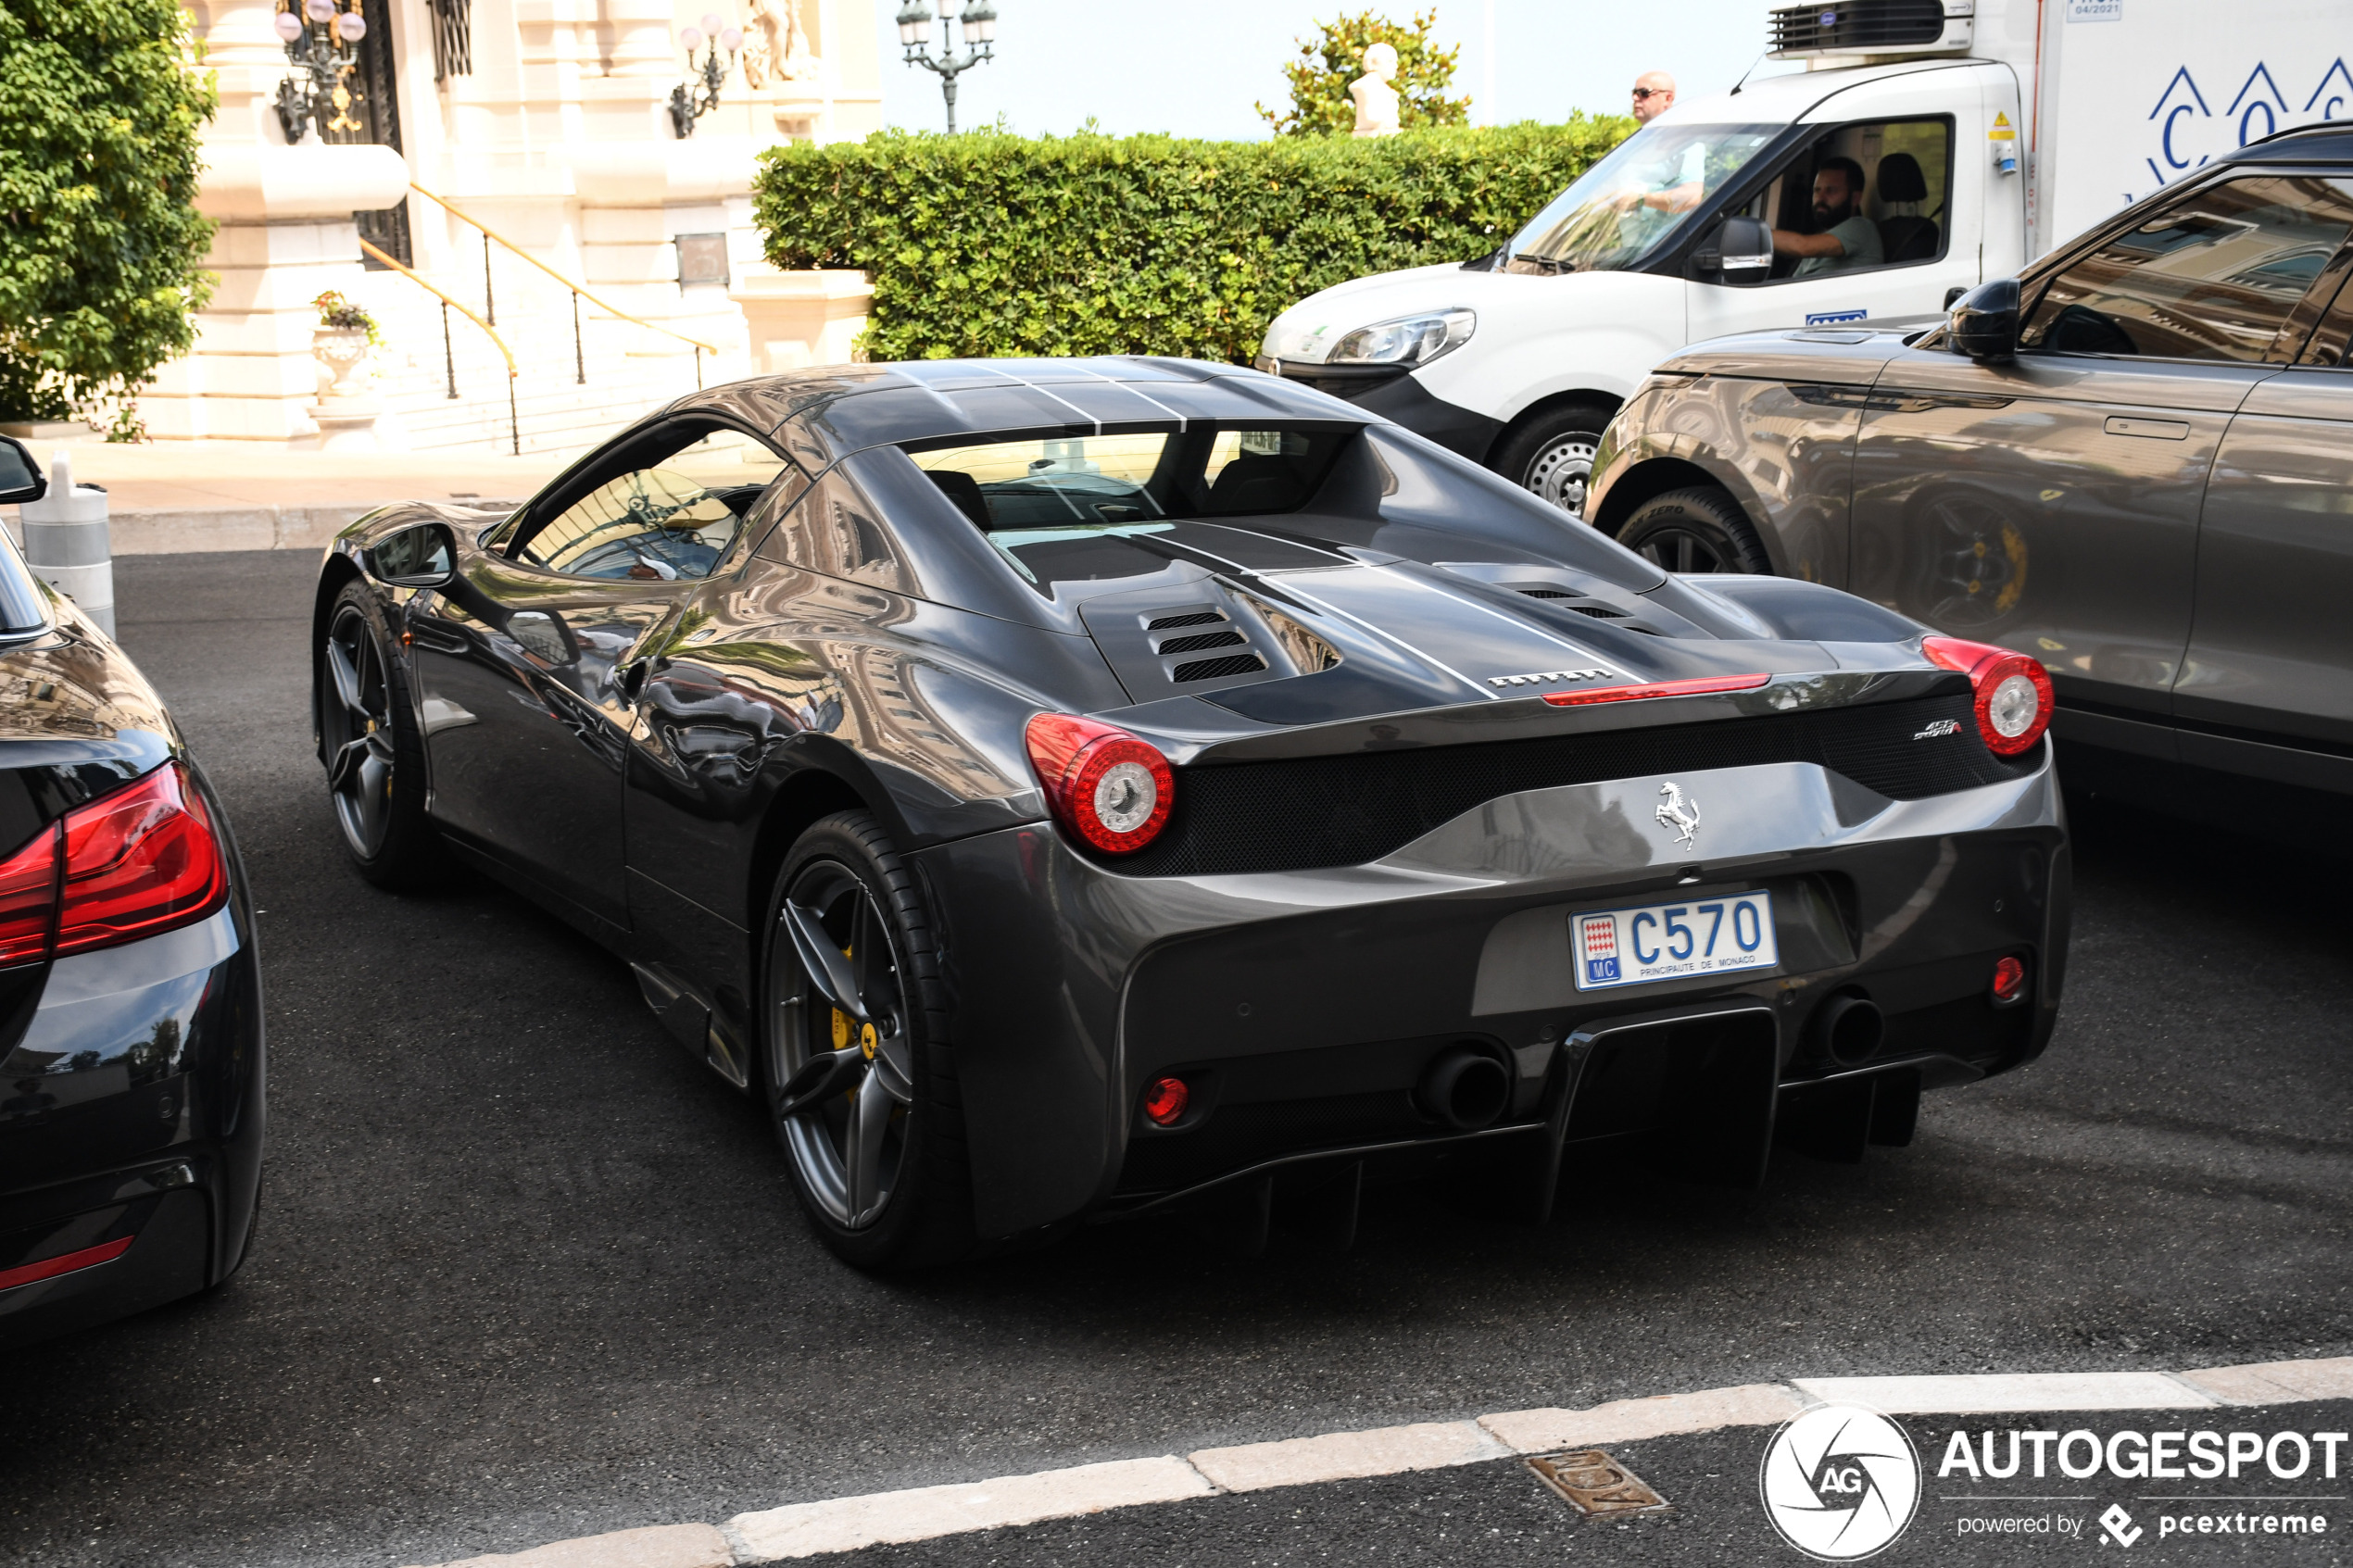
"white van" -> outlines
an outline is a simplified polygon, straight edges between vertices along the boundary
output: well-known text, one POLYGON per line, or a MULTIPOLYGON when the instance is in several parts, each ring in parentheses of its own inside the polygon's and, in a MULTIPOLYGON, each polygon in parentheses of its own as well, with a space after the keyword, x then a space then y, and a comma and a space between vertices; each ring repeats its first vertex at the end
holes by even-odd
POLYGON ((1580 513, 1592 456, 1609 417, 1655 363, 1688 343, 1734 332, 1931 316, 1979 282, 2012 275, 2044 248, 2228 150, 2283 128, 2353 115, 2353 6, 2343 0, 2269 0, 2260 7, 2221 7, 2197 0, 1831 0, 1770 12, 1773 58, 1806 60, 1808 69, 1676 107, 1608 155, 1489 257, 1358 279, 1312 295, 1280 315, 1266 332, 1257 367, 1356 401, 1580 513), (1828 170, 1832 190, 1860 173, 1859 228, 1845 229, 1853 253, 1824 259, 1792 254, 1816 231, 1815 183, 1828 170))

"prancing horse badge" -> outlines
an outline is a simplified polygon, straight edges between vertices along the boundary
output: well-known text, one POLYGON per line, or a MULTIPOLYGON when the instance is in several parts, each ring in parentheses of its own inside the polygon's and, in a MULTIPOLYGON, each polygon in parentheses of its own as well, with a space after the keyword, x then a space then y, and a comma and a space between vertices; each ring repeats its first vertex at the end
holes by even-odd
POLYGON ((1686 799, 1677 784, 1670 781, 1663 783, 1658 793, 1666 798, 1655 809, 1656 821, 1678 833, 1682 847, 1692 848, 1694 833, 1701 821, 1701 812, 1695 799, 1686 799))

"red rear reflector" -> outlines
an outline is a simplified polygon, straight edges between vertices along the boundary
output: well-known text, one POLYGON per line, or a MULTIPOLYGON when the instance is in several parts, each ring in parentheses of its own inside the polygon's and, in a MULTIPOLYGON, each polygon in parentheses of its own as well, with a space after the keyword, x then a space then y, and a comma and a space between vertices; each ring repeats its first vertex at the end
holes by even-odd
POLYGON ((135 1237, 124 1236, 83 1249, 0 1272, 0 1291, 112 1261, 129 1248, 135 1237))
POLYGON ((1773 678, 1769 672, 1754 673, 1590 688, 1543 694, 1544 702, 1562 707, 1754 689, 1767 684, 1773 678))
POLYGON ((19 964, 129 942, 201 920, 224 905, 228 895, 229 873, 206 808, 177 762, 168 762, 123 788, 69 812, 0 865, 0 965, 19 964))
POLYGON ((1992 991, 1996 1001, 2015 1001, 2024 991, 2027 974, 2025 964, 2016 956, 2006 956, 1998 960, 1994 970, 1992 991))
POLYGON ((1170 1126, 1182 1118, 1189 1101, 1189 1088, 1183 1080, 1171 1076, 1156 1079, 1147 1089, 1143 1101, 1143 1109, 1148 1118, 1157 1125, 1170 1126))

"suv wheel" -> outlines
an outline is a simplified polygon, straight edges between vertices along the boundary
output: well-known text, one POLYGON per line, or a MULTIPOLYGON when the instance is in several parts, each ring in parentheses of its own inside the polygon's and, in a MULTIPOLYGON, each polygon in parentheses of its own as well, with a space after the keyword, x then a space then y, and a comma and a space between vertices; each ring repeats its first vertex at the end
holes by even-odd
POLYGON ((1693 487, 1661 494, 1639 507, 1617 533, 1618 542, 1670 573, 1771 573, 1768 556, 1739 505, 1726 492, 1709 487, 1693 487))

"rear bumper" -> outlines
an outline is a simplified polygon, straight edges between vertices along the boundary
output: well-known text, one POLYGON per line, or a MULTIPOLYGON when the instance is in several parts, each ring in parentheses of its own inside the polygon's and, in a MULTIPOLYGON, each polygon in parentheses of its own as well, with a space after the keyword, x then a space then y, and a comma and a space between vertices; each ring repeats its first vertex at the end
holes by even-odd
POLYGON ((0 1066, 0 1345, 16 1346, 123 1315, 199 1290, 226 1277, 242 1256, 258 1187, 263 1141, 264 1060, 258 962, 245 925, 241 885, 233 906, 198 923, 124 947, 57 960, 44 980, 37 1010, 0 1066))
POLYGON ((1327 871, 1200 877, 1123 877, 1085 861, 1042 823, 942 845, 919 855, 944 933, 979 1229, 991 1239, 1170 1199, 1288 1161, 1439 1148, 1464 1136, 1423 1116, 1412 1089, 1437 1053, 1465 1044, 1508 1062, 1515 1086, 1503 1119, 1476 1140, 1560 1140, 1643 1133, 1737 1079, 1747 1085, 1743 1136, 1769 1135, 1775 1103, 1889 1105, 1919 1088, 1969 1081, 2032 1059, 2050 1037, 2063 983, 2070 896, 2065 832, 2049 750, 2037 771, 1999 784, 1896 803, 1805 762, 1679 772, 1680 787, 1712 812, 1694 851, 1654 818, 1658 778, 1530 791, 1488 802, 1375 863, 1327 871), (1568 916, 1579 909, 1762 887, 1772 889, 1782 964, 1769 975, 1696 978, 1615 992, 1579 992, 1569 965, 1568 916), (1867 1060, 1837 1062, 1811 1036, 1815 1011, 1839 992, 1861 992, 1886 1014, 1884 1043, 1867 1060), (1153 1129, 1135 1110, 1143 1086, 1164 1072, 1186 1076, 1202 1099, 1176 1130, 1153 1129), (1995 1007, 1988 985, 2002 956, 2024 959, 2032 979, 2024 1002, 1995 1007))

